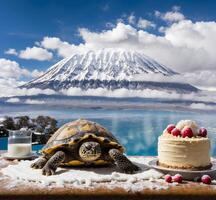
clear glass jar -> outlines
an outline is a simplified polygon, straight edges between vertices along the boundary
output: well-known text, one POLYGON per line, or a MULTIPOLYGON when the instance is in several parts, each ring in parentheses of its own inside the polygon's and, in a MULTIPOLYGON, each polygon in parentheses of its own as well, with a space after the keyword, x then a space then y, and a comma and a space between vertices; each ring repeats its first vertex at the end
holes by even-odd
POLYGON ((20 130, 18 131, 10 131, 8 139, 8 155, 16 157, 28 156, 29 155, 32 153, 32 135, 31 131, 25 130, 20 130))

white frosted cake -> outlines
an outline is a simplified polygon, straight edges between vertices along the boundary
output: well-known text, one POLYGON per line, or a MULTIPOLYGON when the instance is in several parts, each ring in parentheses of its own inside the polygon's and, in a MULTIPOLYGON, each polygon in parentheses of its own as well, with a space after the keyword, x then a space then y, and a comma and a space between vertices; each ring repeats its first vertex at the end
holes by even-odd
POLYGON ((197 124, 193 121, 189 120, 182 120, 176 124, 178 125, 168 125, 168 126, 158 140, 158 164, 161 166, 172 168, 188 169, 195 170, 207 169, 211 167, 210 152, 210 141, 207 136, 207 130, 204 128, 199 128, 197 124))

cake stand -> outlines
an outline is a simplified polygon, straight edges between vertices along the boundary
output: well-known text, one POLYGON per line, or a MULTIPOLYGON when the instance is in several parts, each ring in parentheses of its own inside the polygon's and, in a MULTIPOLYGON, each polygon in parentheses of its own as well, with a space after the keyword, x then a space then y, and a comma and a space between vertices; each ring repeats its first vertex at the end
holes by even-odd
POLYGON ((216 164, 213 160, 212 165, 213 166, 209 169, 205 170, 195 170, 179 169, 169 168, 163 167, 158 165, 158 159, 154 159, 150 161, 149 161, 148 165, 152 168, 153 168, 165 174, 169 174, 173 176, 173 175, 177 174, 181 174, 183 177, 183 179, 193 181, 200 178, 204 175, 208 175, 212 177, 212 178, 216 178, 216 164))

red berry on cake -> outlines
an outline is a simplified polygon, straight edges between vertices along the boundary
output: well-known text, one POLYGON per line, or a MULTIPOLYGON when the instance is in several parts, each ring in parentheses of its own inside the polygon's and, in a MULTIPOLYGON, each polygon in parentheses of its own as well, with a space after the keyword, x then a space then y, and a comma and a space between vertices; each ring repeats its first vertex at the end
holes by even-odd
POLYGON ((171 133, 171 132, 175 127, 175 125, 173 124, 169 124, 166 129, 168 133, 172 134, 171 133))
POLYGON ((173 177, 173 181, 178 183, 182 183, 183 179, 182 175, 178 174, 177 174, 173 177))
POLYGON ((166 174, 164 178, 167 183, 171 183, 172 181, 172 176, 168 174, 167 175, 166 174))
POLYGON ((171 131, 171 134, 174 136, 181 136, 181 131, 179 129, 175 128, 171 131))
POLYGON ((211 177, 208 175, 204 175, 201 177, 201 181, 205 184, 211 184, 211 177))
POLYGON ((207 136, 207 130, 204 128, 200 128, 198 136, 205 137, 207 136))
POLYGON ((190 138, 193 137, 193 133, 191 128, 187 127, 186 127, 182 129, 181 134, 183 138, 188 137, 190 138))
POLYGON ((199 133, 199 128, 196 122, 192 120, 182 120, 178 122, 176 126, 176 128, 177 128, 182 131, 185 127, 187 127, 191 129, 193 133, 193 136, 197 136, 199 133))

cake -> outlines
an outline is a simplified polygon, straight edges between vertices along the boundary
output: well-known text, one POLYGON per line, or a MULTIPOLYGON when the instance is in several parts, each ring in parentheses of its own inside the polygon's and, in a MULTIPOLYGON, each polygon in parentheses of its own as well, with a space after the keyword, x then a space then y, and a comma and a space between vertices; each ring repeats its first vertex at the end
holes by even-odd
POLYGON ((207 130, 204 128, 199 128, 195 121, 189 120, 181 120, 176 125, 172 124, 167 126, 163 133, 158 139, 158 165, 165 167, 182 169, 197 170, 209 169, 212 166, 210 156, 210 141, 207 135, 207 130))

